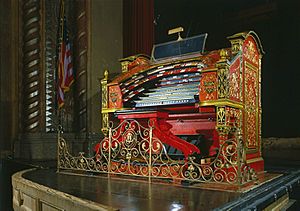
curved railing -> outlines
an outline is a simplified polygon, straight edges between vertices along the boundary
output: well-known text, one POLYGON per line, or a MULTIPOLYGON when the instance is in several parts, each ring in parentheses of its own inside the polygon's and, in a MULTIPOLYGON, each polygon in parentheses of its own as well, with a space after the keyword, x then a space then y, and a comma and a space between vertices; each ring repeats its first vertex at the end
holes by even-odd
POLYGON ((127 175, 141 177, 145 177, 151 180, 152 178, 163 179, 169 179, 178 181, 201 182, 228 183, 231 184, 243 184, 256 179, 256 175, 253 169, 252 169, 245 164, 243 142, 238 134, 234 138, 226 140, 220 147, 217 154, 213 157, 209 158, 207 162, 203 159, 199 160, 192 156, 184 160, 174 160, 168 155, 164 145, 160 140, 153 136, 153 130, 154 126, 150 123, 145 127, 135 120, 125 120, 114 128, 111 124, 108 129, 108 136, 99 142, 99 151, 93 157, 87 158, 82 152, 77 156, 72 156, 69 152, 66 142, 60 133, 58 139, 58 171, 63 171, 67 170, 75 172, 82 171, 97 173, 104 173, 118 175, 127 175))

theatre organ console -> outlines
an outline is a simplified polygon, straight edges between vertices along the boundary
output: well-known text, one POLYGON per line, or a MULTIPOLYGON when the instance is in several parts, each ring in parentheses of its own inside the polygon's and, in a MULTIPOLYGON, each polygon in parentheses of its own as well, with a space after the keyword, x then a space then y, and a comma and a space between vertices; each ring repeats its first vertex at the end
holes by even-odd
MULTIPOLYGON (((104 77, 101 81, 102 87, 102 130, 107 139, 109 135, 109 122, 114 122, 115 126, 126 120, 133 120, 146 127, 151 123, 153 137, 161 141, 167 154, 173 159, 187 161, 191 156, 197 163, 207 163, 212 162, 226 141, 237 139, 237 130, 242 141, 243 157, 246 166, 258 172, 264 171, 264 163, 261 152, 261 61, 263 50, 259 38, 255 32, 250 31, 232 35, 228 37, 232 47, 209 51, 205 51, 204 46, 207 34, 156 45, 153 48, 151 58, 145 55, 132 56, 121 60, 122 72, 116 77, 109 81, 107 71, 105 71, 104 77)), ((99 144, 95 148, 96 152, 100 154, 100 148, 106 146, 99 144)), ((112 142, 110 148, 115 147, 112 142)), ((222 168, 226 168, 226 164, 222 168)))

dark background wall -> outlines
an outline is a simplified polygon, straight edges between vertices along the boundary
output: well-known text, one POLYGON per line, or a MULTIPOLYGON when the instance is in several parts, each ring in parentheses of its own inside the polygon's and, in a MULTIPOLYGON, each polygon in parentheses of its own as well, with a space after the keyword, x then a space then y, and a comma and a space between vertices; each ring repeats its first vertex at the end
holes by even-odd
POLYGON ((17 136, 18 130, 18 85, 18 30, 17 26, 18 2, 16 1, 9 1, 1 0, 0 3, 0 158, 9 154, 12 146, 12 140, 15 140, 19 137, 17 136))
POLYGON ((155 0, 155 17, 154 21, 155 29, 155 43, 159 43, 176 39, 176 35, 171 37, 166 34, 168 30, 182 25, 184 29, 183 37, 204 33, 208 33, 208 37, 206 46, 206 50, 211 50, 231 46, 226 37, 238 32, 253 30, 259 35, 264 49, 266 53, 263 58, 262 63, 262 105, 263 109, 262 120, 262 137, 300 137, 300 126, 299 122, 300 116, 299 108, 300 100, 300 90, 299 86, 300 80, 299 66, 300 28, 300 1, 282 0, 236 0, 228 1, 216 0, 212 1, 180 0, 167 0, 161 1, 155 0))

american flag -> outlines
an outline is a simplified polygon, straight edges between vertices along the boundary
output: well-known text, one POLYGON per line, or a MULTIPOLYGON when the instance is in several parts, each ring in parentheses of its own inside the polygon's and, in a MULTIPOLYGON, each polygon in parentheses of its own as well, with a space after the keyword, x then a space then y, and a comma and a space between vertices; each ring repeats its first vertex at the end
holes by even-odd
POLYGON ((61 31, 61 41, 59 47, 58 69, 58 107, 61 108, 63 107, 65 98, 64 99, 65 92, 69 91, 70 87, 74 81, 74 74, 72 62, 71 50, 66 23, 66 19, 64 18, 62 22, 61 31))

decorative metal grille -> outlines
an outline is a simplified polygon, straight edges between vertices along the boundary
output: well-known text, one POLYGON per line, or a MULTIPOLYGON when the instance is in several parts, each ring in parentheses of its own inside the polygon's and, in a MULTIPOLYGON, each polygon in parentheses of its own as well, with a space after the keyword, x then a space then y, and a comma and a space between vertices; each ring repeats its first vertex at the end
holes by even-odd
POLYGON ((204 162, 204 160, 197 161, 195 157, 190 157, 184 160, 174 160, 167 154, 165 146, 160 140, 153 136, 153 127, 150 123, 146 128, 135 120, 125 120, 114 128, 110 125, 108 132, 108 136, 101 141, 99 151, 92 157, 85 157, 82 152, 77 156, 72 156, 69 151, 66 142, 59 132, 58 139, 58 171, 62 172, 69 171, 84 171, 88 172, 127 175, 140 177, 153 178, 180 180, 195 182, 214 182, 219 183, 242 184, 256 179, 256 175, 253 169, 252 169, 245 164, 243 142, 240 135, 235 139, 230 139, 224 142, 216 156, 208 161, 204 162))

